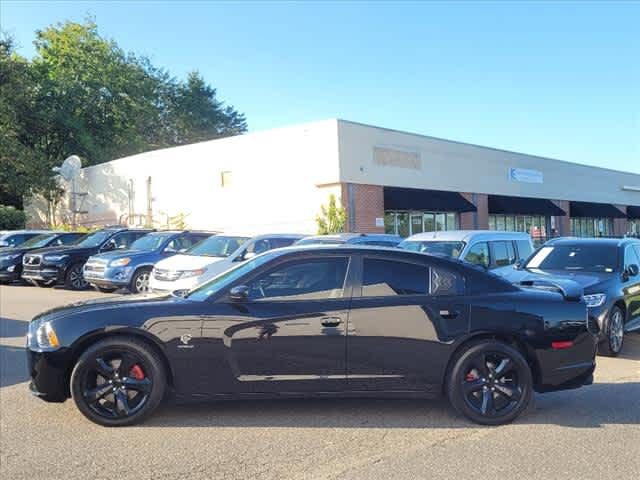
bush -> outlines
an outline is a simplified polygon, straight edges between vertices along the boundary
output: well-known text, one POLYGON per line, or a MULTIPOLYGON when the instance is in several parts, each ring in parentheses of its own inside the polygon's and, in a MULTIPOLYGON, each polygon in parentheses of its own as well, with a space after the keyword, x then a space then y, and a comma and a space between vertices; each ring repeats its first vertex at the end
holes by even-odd
POLYGON ((24 228, 25 224, 26 218, 24 211, 16 209, 15 207, 11 206, 0 205, 0 230, 13 230, 20 229, 24 228))

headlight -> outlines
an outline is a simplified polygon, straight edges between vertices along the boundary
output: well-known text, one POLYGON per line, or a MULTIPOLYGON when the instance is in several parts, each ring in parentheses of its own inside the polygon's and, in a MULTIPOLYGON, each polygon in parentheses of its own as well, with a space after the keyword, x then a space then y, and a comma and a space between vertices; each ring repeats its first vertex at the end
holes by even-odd
POLYGON ((69 256, 65 254, 60 254, 58 255, 45 255, 44 258, 45 261, 56 262, 66 259, 69 256))
POLYGON ((584 295, 584 299, 586 303, 588 308, 593 308, 602 306, 606 301, 606 294, 599 293, 597 294, 584 295))
POLYGON ((36 339, 37 343, 40 348, 57 348, 60 344, 56 334, 49 322, 42 324, 37 330, 36 333, 36 339))
POLYGON ((109 264, 112 267, 120 267, 125 266, 129 264, 132 258, 126 257, 124 258, 123 258, 111 261, 109 264))
POLYGON ((181 278, 187 278, 192 277, 199 276, 205 273, 206 269, 199 269, 195 270, 181 271, 181 278))

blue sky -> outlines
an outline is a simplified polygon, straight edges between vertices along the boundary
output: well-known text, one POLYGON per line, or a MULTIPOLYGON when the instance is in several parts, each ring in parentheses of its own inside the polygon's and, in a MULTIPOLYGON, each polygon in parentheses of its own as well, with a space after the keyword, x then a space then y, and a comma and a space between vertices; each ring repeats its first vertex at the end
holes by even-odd
POLYGON ((335 117, 472 143, 640 173, 640 2, 537 2, 449 3, 423 2, 244 2, 168 1, 38 2, 1 0, 0 5, 0 28, 16 37, 23 55, 32 56, 33 31, 66 19, 81 20, 88 14, 94 16, 103 36, 115 39, 123 48, 144 55, 179 78, 195 68, 219 91, 219 96, 247 114, 250 131, 335 117))

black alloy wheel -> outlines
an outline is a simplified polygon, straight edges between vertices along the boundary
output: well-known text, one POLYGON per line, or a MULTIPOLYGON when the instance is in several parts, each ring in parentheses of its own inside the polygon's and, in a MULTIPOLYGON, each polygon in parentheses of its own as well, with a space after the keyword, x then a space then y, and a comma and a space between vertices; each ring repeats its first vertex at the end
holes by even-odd
POLYGON ((71 382, 72 397, 80 411, 90 420, 103 426, 124 426, 140 422, 154 411, 162 400, 166 386, 166 376, 162 362, 156 353, 144 343, 134 339, 113 338, 99 342, 90 348, 81 356, 72 373, 71 382))
POLYGON ((78 263, 71 266, 68 270, 65 277, 65 287, 72 290, 83 290, 88 288, 88 282, 84 279, 83 272, 83 263, 78 263))
POLYGON ((618 356, 622 349, 624 341, 624 332, 625 316, 623 311, 618 306, 614 306, 609 313, 604 326, 605 338, 599 346, 598 353, 604 355, 613 357, 618 356))
POLYGON ((530 368, 522 354, 514 348, 502 342, 488 340, 471 344, 456 356, 448 380, 448 396, 455 409, 476 423, 491 425, 497 425, 507 423, 515 419, 528 406, 532 393, 532 377, 530 368))

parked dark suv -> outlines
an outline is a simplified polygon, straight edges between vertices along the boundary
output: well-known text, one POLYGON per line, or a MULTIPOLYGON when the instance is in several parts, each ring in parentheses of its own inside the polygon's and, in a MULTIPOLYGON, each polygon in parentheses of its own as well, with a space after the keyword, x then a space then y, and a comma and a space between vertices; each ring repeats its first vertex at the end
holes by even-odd
POLYGON ((136 240, 153 230, 130 229, 123 227, 108 227, 89 234, 78 243, 70 246, 42 248, 31 252, 24 256, 22 278, 41 287, 56 284, 64 284, 68 289, 77 290, 87 288, 88 284, 83 276, 83 266, 89 257, 98 253, 127 248, 136 240))
POLYGON ((571 279, 582 286, 589 313, 590 319, 597 324, 600 331, 599 353, 615 357, 619 354, 623 345, 624 333, 640 330, 640 239, 561 238, 548 241, 526 261, 519 264, 508 274, 503 274, 504 278, 517 284, 540 282, 555 278, 571 279))
POLYGON ((0 282, 9 282, 21 279, 23 259, 24 254, 42 248, 52 246, 61 246, 70 245, 81 239, 86 234, 75 232, 60 232, 50 231, 31 238, 19 245, 14 247, 10 247, 0 248, 0 282))

